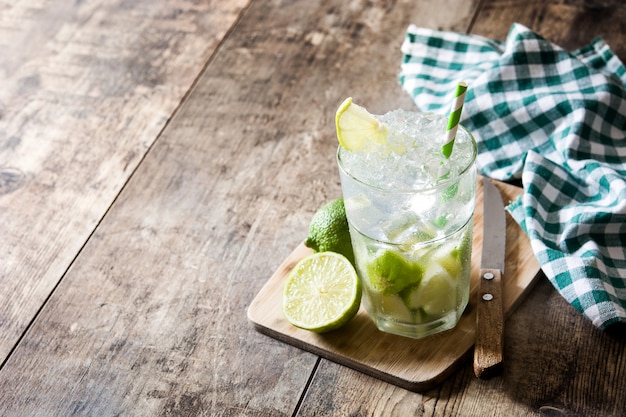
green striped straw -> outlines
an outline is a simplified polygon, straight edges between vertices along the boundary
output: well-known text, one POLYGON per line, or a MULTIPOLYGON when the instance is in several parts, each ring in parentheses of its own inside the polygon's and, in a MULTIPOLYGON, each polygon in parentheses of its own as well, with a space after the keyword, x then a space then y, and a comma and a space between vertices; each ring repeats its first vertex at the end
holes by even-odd
POLYGON ((459 82, 456 89, 447 126, 445 143, 442 147, 442 152, 445 158, 449 158, 452 152, 455 139, 462 110, 465 99, 466 91, 468 87, 465 82, 459 82))

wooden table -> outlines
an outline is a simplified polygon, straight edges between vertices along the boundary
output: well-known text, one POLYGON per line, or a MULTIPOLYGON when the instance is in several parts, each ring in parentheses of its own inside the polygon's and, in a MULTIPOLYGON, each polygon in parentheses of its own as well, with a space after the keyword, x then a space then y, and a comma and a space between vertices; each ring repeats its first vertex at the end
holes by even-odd
POLYGON ((518 21, 567 49, 578 48, 600 34, 623 60, 626 56, 626 3, 617 0, 612 10, 588 10, 581 0, 545 0, 295 1, 241 0, 217 1, 90 0, 75 2, 23 0, 0 5, 0 416, 416 416, 626 416, 626 332, 622 326, 601 332, 568 305, 543 276, 506 324, 505 345, 506 368, 503 375, 486 381, 474 378, 470 359, 438 387, 419 393, 405 390, 258 333, 246 318, 247 307, 281 262, 304 239, 310 218, 320 205, 341 193, 335 163, 334 111, 343 98, 352 96, 375 113, 412 105, 395 80, 400 64, 399 46, 409 23, 504 39, 511 24, 518 21))

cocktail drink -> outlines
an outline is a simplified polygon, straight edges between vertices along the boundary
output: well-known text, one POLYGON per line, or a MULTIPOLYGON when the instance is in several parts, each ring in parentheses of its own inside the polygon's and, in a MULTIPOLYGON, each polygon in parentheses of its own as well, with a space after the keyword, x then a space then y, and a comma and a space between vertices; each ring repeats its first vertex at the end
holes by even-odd
POLYGON ((384 130, 384 140, 368 141, 368 148, 350 152, 340 146, 337 155, 345 207, 354 249, 356 267, 363 284, 363 306, 380 330, 409 337, 417 338, 454 328, 467 305, 469 297, 473 217, 475 201, 476 173, 475 166, 476 144, 471 134, 461 127, 457 131, 453 154, 447 159, 441 152, 443 137, 448 119, 434 114, 396 110, 376 118, 384 130))

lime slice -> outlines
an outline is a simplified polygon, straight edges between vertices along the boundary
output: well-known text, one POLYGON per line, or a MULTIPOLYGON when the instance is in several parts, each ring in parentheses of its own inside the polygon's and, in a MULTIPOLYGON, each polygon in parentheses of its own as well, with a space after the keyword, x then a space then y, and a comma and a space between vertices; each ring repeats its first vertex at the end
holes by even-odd
POLYGON ((299 261, 287 277, 283 290, 283 312, 287 320, 296 327, 320 333, 336 329, 347 323, 359 310, 361 298, 361 284, 354 268, 348 259, 342 255, 332 252, 319 252, 304 258, 299 261))
POLYGON ((343 101, 337 110, 335 120, 337 137, 340 144, 343 148, 349 151, 358 152, 362 151, 369 152, 379 146, 387 146, 387 138, 388 130, 386 126, 380 122, 364 108, 352 102, 352 98, 350 97, 343 101))
POLYGON ((369 280, 369 286, 375 290, 384 294, 397 294, 404 288, 410 285, 420 282, 423 272, 419 264, 412 263, 407 260, 400 254, 392 250, 385 250, 381 255, 377 257, 366 266, 369 280))
POLYGON ((464 234, 461 239, 453 242, 449 242, 436 249, 428 262, 435 262, 440 264, 449 274, 454 281, 461 278, 467 276, 468 272, 467 270, 470 266, 472 245, 472 234, 471 229, 464 232, 464 234))
POLYGON ((432 263, 426 270, 421 284, 413 289, 407 296, 406 301, 408 307, 412 309, 422 308, 428 315, 441 315, 453 310, 456 308, 456 293, 454 283, 449 274, 442 266, 437 263, 432 263))
POLYGON ((414 319, 413 315, 403 300, 399 295, 386 295, 378 292, 370 291, 367 295, 370 301, 371 308, 377 311, 377 314, 391 318, 399 322, 408 323, 413 323, 414 319))

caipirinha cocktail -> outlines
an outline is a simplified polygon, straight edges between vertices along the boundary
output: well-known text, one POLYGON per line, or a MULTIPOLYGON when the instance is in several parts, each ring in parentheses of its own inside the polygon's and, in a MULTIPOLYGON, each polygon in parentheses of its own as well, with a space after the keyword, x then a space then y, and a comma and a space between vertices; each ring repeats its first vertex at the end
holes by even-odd
POLYGON ((461 127, 457 132, 453 154, 448 158, 440 154, 447 118, 434 114, 396 110, 381 116, 373 116, 347 99, 339 109, 337 115, 337 132, 340 144, 337 156, 345 205, 358 273, 362 281, 364 307, 380 330, 405 336, 419 338, 454 327, 468 303, 476 174, 475 166, 476 144, 470 133, 461 127))

